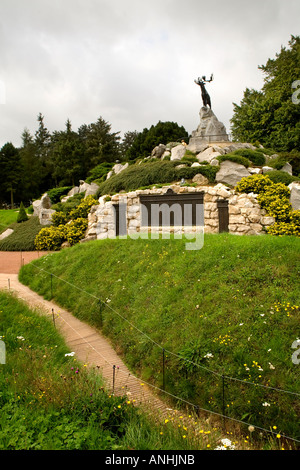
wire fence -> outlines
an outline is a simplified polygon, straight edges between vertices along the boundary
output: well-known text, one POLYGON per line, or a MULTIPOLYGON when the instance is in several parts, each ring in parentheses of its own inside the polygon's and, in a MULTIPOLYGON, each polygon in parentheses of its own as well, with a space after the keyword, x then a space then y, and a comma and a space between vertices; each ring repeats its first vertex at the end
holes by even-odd
MULTIPOLYGON (((248 426, 254 426, 256 429, 276 436, 279 432, 273 431, 271 425, 269 429, 226 414, 226 393, 230 382, 233 382, 261 389, 269 394, 274 392, 291 396, 296 400, 299 400, 300 393, 275 387, 265 385, 230 376, 218 371, 209 368, 186 358, 181 355, 167 349, 152 338, 138 327, 131 321, 111 306, 107 301, 56 275, 44 269, 32 264, 34 268, 50 277, 50 296, 53 300, 53 277, 82 293, 97 301, 99 308, 99 314, 100 326, 103 327, 103 314, 104 308, 108 309, 154 345, 161 350, 162 382, 162 387, 157 386, 143 380, 130 373, 131 376, 141 381, 158 392, 170 397, 174 400, 194 409, 198 413, 202 412, 217 416, 223 420, 224 426, 227 420, 248 426), (171 356, 184 364, 188 364, 199 370, 214 376, 219 380, 222 406, 222 412, 218 412, 210 409, 204 408, 184 398, 178 396, 166 390, 166 372, 171 356)), ((86 339, 82 337, 83 341, 91 346, 105 361, 112 369, 113 392, 115 387, 116 373, 116 364, 111 363, 106 357, 94 348, 86 339)), ((281 438, 300 443, 298 437, 289 436, 280 432, 281 438)), ((122 367, 118 367, 118 373, 128 375, 128 371, 123 371, 122 367)), ((53 323, 55 324, 53 311, 53 323)), ((81 335, 77 332, 80 337, 81 335)))

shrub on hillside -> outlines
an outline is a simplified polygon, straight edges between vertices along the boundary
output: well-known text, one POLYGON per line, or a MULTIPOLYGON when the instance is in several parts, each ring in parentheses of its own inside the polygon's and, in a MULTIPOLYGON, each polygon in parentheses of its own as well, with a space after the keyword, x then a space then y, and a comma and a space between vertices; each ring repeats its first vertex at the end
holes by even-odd
POLYGON ((73 188, 70 186, 65 186, 67 187, 62 187, 54 188, 50 189, 47 193, 50 199, 52 204, 59 202, 62 196, 67 195, 67 193, 73 188))
POLYGON ((238 164, 245 166, 246 168, 250 166, 250 162, 248 158, 233 153, 229 153, 227 154, 218 156, 217 159, 220 163, 226 161, 231 161, 238 164))
POLYGON ((289 235, 300 236, 300 211, 293 211, 289 201, 290 191, 284 183, 275 183, 270 179, 268 175, 252 175, 241 180, 235 188, 237 191, 246 193, 253 192, 258 194, 257 200, 262 208, 266 210, 267 214, 275 218, 275 223, 267 229, 267 232, 272 235, 289 235))
POLYGON ((66 225, 65 224, 64 235, 64 239, 72 246, 77 243, 82 239, 84 238, 85 233, 88 226, 88 222, 86 218, 78 218, 74 220, 73 220, 66 225))
POLYGON ((97 199, 93 196, 92 195, 85 197, 82 201, 77 207, 70 211, 68 215, 69 219, 86 218, 87 218, 88 214, 90 210, 93 205, 97 205, 98 203, 97 199))
POLYGON ((60 202, 57 203, 52 206, 52 210, 53 209, 57 211, 61 211, 67 214, 73 209, 75 208, 81 203, 85 196, 83 192, 75 195, 71 197, 65 202, 64 203, 60 202))
POLYGON ((287 187, 291 182, 295 181, 299 181, 299 178, 293 176, 286 172, 278 170, 273 170, 275 171, 269 171, 266 173, 269 177, 274 183, 282 183, 286 185, 287 187))
POLYGON ((300 210, 295 210, 290 213, 289 221, 287 222, 283 222, 281 221, 277 222, 267 229, 267 232, 272 235, 278 235, 280 236, 285 235, 289 235, 296 236, 300 237, 300 210))
POLYGON ((258 194, 264 191, 265 189, 273 184, 271 179, 266 175, 262 175, 258 174, 260 175, 252 175, 248 177, 242 178, 235 188, 236 191, 242 193, 249 193, 254 192, 252 193, 258 194))
POLYGON ((261 166, 265 165, 266 161, 266 159, 262 152, 256 150, 243 148, 245 149, 238 149, 232 153, 234 154, 232 155, 239 155, 251 161, 254 165, 261 166))
POLYGON ((69 219, 66 213, 62 211, 57 211, 52 214, 51 221, 54 226, 58 227, 59 225, 63 225, 67 223, 69 219))
POLYGON ((59 250, 62 244, 65 239, 65 231, 63 225, 59 225, 58 227, 52 226, 42 228, 36 237, 34 242, 36 250, 41 250, 39 251, 47 250, 52 251, 59 250))

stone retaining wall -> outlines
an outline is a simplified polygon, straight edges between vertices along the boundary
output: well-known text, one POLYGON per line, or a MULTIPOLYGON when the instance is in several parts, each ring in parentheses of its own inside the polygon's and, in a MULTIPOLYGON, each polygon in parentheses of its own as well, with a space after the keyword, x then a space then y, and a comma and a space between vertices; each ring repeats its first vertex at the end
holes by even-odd
MULTIPOLYGON (((140 195, 160 195, 165 194, 169 187, 176 193, 200 192, 204 192, 204 233, 219 233, 219 211, 217 203, 221 200, 228 201, 228 208, 229 220, 228 229, 229 233, 238 234, 257 235, 265 233, 266 228, 274 223, 274 218, 267 216, 265 211, 260 208, 255 194, 241 194, 234 191, 221 184, 214 186, 182 187, 178 184, 155 189, 139 190, 127 193, 122 193, 111 196, 103 196, 99 198, 99 205, 93 206, 88 217, 88 227, 84 241, 95 239, 114 238, 116 234, 115 212, 114 205, 122 203, 125 204, 126 218, 126 230, 128 235, 135 234, 146 230, 141 225, 141 210, 140 195)), ((191 228, 173 227, 168 229, 169 232, 192 232, 191 228)), ((159 228, 159 231, 163 232, 163 228, 159 228)), ((152 227, 151 231, 156 231, 152 227)))

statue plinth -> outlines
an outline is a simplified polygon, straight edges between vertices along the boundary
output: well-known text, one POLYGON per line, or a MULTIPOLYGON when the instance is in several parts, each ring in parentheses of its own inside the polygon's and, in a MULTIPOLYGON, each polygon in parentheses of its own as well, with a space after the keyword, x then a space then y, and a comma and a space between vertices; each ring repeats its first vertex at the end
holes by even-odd
POLYGON ((199 112, 200 118, 200 123, 195 131, 193 131, 188 145, 188 149, 196 153, 202 150, 203 144, 211 143, 216 142, 224 142, 229 141, 228 135, 225 127, 223 123, 219 121, 213 112, 209 107, 202 107, 199 112))

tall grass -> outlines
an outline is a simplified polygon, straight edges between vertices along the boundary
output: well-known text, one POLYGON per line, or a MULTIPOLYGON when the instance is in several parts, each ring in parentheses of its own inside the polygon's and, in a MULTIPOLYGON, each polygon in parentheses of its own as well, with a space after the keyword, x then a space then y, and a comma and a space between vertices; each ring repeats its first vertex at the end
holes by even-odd
POLYGON ((55 300, 80 318, 102 328, 123 355, 130 368, 146 380, 160 387, 163 383, 162 348, 166 349, 165 378, 167 391, 206 409, 270 430, 299 439, 299 379, 299 367, 292 362, 292 345, 299 335, 299 284, 300 240, 292 237, 238 237, 227 234, 205 235, 204 247, 198 251, 185 250, 186 240, 109 240, 90 242, 35 261, 21 270, 20 280, 50 299, 50 273, 54 273, 52 289, 55 300), (101 298, 106 305, 100 316, 99 302, 89 295, 101 298), (283 389, 293 393, 284 393, 275 389, 283 389))

